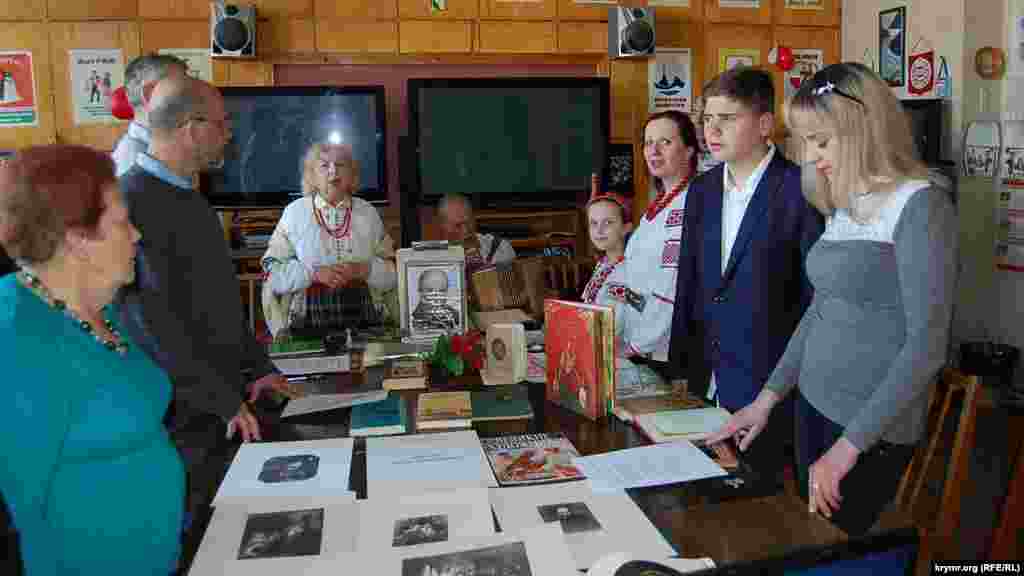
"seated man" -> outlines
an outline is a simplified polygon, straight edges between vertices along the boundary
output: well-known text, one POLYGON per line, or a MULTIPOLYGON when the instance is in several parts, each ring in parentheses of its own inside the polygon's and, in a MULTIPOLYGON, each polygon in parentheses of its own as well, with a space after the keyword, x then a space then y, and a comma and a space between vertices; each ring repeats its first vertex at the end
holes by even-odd
POLYGON ((460 194, 449 194, 442 198, 436 208, 444 238, 451 243, 464 245, 466 253, 466 265, 468 273, 490 265, 512 261, 516 256, 515 251, 509 243, 492 235, 477 233, 472 207, 468 198, 460 194))

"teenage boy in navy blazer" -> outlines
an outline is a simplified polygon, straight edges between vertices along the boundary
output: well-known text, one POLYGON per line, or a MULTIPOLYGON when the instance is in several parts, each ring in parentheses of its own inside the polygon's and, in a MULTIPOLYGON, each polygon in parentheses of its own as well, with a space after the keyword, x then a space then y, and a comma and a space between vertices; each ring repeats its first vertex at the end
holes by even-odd
MULTIPOLYGON (((753 401, 772 372, 811 299, 812 288, 803 269, 806 255, 823 230, 822 216, 803 198, 800 167, 784 158, 769 138, 775 125, 773 81, 769 73, 751 68, 738 68, 720 74, 705 91, 705 108, 701 120, 708 149, 720 164, 693 181, 686 212, 687 221, 678 277, 669 363, 685 367, 691 389, 733 413, 753 401)), ((779 480, 793 435, 792 410, 780 405, 744 457, 757 470, 779 480)))

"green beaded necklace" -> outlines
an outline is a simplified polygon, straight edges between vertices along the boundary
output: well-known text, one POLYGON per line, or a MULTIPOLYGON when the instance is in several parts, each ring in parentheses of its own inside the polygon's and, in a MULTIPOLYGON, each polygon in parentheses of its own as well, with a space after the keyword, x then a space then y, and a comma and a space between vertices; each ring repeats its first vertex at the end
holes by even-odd
POLYGON ((113 335, 113 339, 107 339, 98 334, 91 323, 81 318, 67 306, 65 302, 52 296, 38 278, 26 270, 22 269, 17 272, 17 279, 27 288, 39 297, 53 309, 64 312, 81 329, 88 334, 92 335, 94 339, 106 348, 123 356, 128 352, 128 346, 121 336, 120 332, 116 330, 109 319, 105 319, 105 325, 108 331, 113 335))

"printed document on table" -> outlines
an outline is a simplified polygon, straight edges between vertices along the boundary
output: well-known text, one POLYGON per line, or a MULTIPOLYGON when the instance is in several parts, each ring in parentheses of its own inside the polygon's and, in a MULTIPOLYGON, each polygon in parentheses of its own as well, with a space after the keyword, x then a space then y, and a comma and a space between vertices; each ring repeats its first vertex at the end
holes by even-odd
POLYGON ((727 475, 726 471, 691 443, 686 440, 628 449, 578 458, 575 463, 585 474, 594 492, 606 492, 626 489, 691 481, 727 475))
POLYGON ((453 432, 366 438, 367 459, 367 496, 373 499, 388 494, 406 494, 437 490, 450 490, 475 487, 497 487, 497 482, 483 453, 478 436, 474 430, 453 432))
POLYGON ((332 498, 347 497, 354 499, 354 494, 348 490, 354 440, 350 438, 289 442, 244 443, 238 450, 214 498, 213 505, 229 503, 248 503, 262 497, 328 497, 332 498))

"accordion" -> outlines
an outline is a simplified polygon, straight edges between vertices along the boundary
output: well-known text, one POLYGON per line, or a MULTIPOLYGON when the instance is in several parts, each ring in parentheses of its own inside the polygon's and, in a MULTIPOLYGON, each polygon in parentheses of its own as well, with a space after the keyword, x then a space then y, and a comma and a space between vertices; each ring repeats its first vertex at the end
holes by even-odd
POLYGON ((360 284, 337 289, 333 289, 320 285, 314 285, 298 296, 305 298, 305 314, 290 314, 289 331, 295 335, 321 336, 327 333, 352 328, 363 328, 380 324, 382 320, 382 313, 375 307, 368 285, 360 284))
POLYGON ((489 311, 516 308, 522 309, 534 317, 542 317, 545 288, 544 267, 543 257, 519 259, 486 267, 471 274, 470 282, 472 289, 471 294, 480 311, 489 311))

